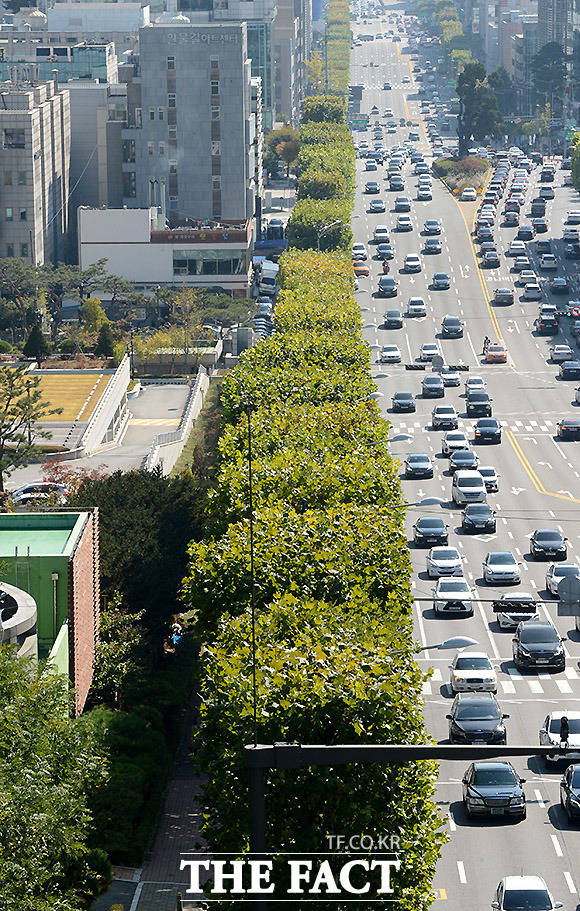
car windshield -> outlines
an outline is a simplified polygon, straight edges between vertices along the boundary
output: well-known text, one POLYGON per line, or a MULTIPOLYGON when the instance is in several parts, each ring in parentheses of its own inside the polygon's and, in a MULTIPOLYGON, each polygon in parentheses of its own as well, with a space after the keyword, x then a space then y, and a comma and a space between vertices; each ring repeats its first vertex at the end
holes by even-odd
POLYGON ((492 702, 477 702, 475 703, 459 704, 456 711, 456 718, 459 720, 470 720, 474 721, 479 720, 495 720, 499 719, 499 711, 497 705, 492 702))
POLYGON ((495 469, 493 468, 480 467, 478 470, 483 477, 491 477, 495 476, 495 469))
POLYGON ((459 450, 454 453, 452 457, 453 461, 470 461, 476 458, 475 454, 468 450, 459 450))
POLYGON ((457 482, 457 486, 461 488, 480 487, 481 485, 481 480, 478 478, 458 478, 457 482))
POLYGON ((433 384, 436 385, 440 385, 441 381, 440 377, 436 376, 431 376, 433 377, 426 377, 423 381, 425 385, 433 384))
POLYGON ((520 641, 524 643, 538 644, 539 643, 555 643, 559 641, 559 638, 555 628, 547 624, 535 626, 523 627, 520 632, 520 641))
POLYGON ((576 789, 580 788, 580 768, 576 768, 573 773, 572 777, 571 786, 576 789))
MULTIPOLYGON (((569 733, 574 734, 580 734, 580 718, 576 718, 576 719, 568 717, 569 733)), ((561 722, 560 718, 552 718, 549 725, 549 732, 559 734, 560 730, 561 722)))
POLYGON ((477 768, 474 772, 471 784, 478 786, 482 786, 486 787, 495 786, 507 786, 516 784, 516 777, 512 769, 506 768, 477 768))
POLYGON ((402 400, 409 400, 413 398, 413 396, 411 393, 401 392, 397 392, 399 393, 395 393, 395 399, 402 400))
POLYGON ((465 580, 442 580, 439 585, 439 592, 469 592, 469 586, 465 580))
POLYGON ((482 420, 478 422, 478 426, 481 428, 496 428, 497 426, 497 422, 493 419, 488 419, 486 420, 482 420))
POLYGON ((549 911, 552 907, 548 892, 542 889, 515 889, 504 891, 503 907, 504 911, 549 911))
POLYGON ((491 669, 491 663, 487 657, 461 656, 456 660, 455 668, 459 670, 468 670, 491 669))
POLYGON ((486 392, 478 391, 471 391, 469 396, 470 400, 474 402, 486 402, 490 399, 486 392))
POLYGON ((555 566, 552 573, 556 576, 574 575, 576 576, 580 575, 580 568, 573 564, 567 564, 563 565, 559 565, 555 566))
POLYGON ((469 515, 488 515, 491 513, 491 509, 488 505, 484 504, 480 504, 467 507, 466 512, 469 515))
POLYGON ((410 455, 407 460, 411 463, 415 462, 419 462, 421 463, 429 461, 429 456, 422 454, 415 455, 410 455))
POLYGON ((433 559, 442 560, 455 560, 459 559, 458 552, 453 548, 438 548, 433 550, 431 555, 433 559))
POLYGON ((516 561, 511 553, 495 553, 489 554, 487 562, 490 564, 494 564, 503 565, 512 564, 516 561))
POLYGON ((443 526, 443 522, 441 519, 433 518, 423 518, 418 521, 418 526, 424 529, 441 529, 443 526))
POLYGON ((435 279, 440 280, 447 280, 448 278, 447 274, 443 273, 436 273, 435 278, 435 279))
POLYGON ((536 532, 535 537, 537 541, 545 542, 552 541, 559 541, 562 537, 558 531, 553 531, 547 530, 545 531, 540 531, 536 532))

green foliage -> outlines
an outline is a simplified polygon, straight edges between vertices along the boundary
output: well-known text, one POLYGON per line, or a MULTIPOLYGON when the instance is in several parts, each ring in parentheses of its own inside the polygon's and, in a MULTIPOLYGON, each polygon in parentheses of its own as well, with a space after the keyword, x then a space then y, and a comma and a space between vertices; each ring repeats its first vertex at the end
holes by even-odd
POLYGON ((478 189, 484 185, 490 168, 489 160, 473 156, 467 156, 460 159, 436 159, 432 166, 434 173, 446 182, 451 189, 460 192, 468 186, 478 189))
POLYGON ((324 170, 317 170, 311 169, 301 174, 299 182, 299 187, 298 198, 325 199, 339 198, 344 196, 347 191, 346 179, 340 171, 329 172, 324 170))
POLYGON ((572 138, 573 149, 571 159, 572 169, 571 176, 574 187, 578 190, 580 189, 580 132, 575 132, 572 138))
POLYGON ((107 320, 100 327, 95 350, 95 354, 105 357, 111 357, 114 353, 115 342, 110 322, 107 320))
POLYGON ((25 908, 50 908, 76 911, 87 906, 92 895, 102 890, 110 881, 110 867, 101 853, 89 851, 86 846, 92 824, 86 794, 103 783, 106 771, 105 761, 94 740, 79 722, 69 718, 68 682, 48 670, 32 669, 29 664, 15 657, 12 649, 4 647, 0 651, 0 804, 2 811, 0 846, 0 890, 3 911, 21 911, 25 908))
POLYGON ((38 423, 50 415, 58 414, 63 409, 53 409, 42 397, 39 377, 28 374, 26 364, 17 367, 0 366, 0 491, 4 490, 4 481, 16 468, 26 466, 40 451, 34 439, 51 439, 51 433, 38 427, 38 423))
POLYGON ((350 59, 350 19, 348 3, 343 0, 331 0, 326 9, 326 53, 328 80, 328 89, 346 99, 348 91, 350 59))
POLYGON ((33 327, 25 344, 23 349, 23 353, 26 357, 36 359, 39 368, 43 360, 47 357, 51 350, 51 347, 37 322, 33 327))
POLYGON ((13 352, 13 346, 8 342, 4 340, 0 339, 0 354, 7 354, 13 352))
POLYGON ((352 246, 352 232, 350 224, 350 217, 351 207, 349 201, 341 199, 331 200, 318 200, 302 199, 297 202, 288 223, 286 235, 290 245, 302 249, 316 249, 317 245, 318 233, 321 228, 338 221, 339 223, 320 237, 320 250, 341 249, 345 251, 352 246))
POLYGON ((567 75, 565 55, 561 46, 558 42, 550 42, 542 47, 534 57, 531 65, 534 83, 538 93, 545 98, 553 109, 557 104, 561 106, 567 75))
POLYGON ((96 297, 92 297, 83 301, 79 309, 79 315, 84 328, 91 333, 98 333, 103 325, 108 321, 100 300, 96 297))
POLYGON ((504 133, 505 128, 497 104, 497 100, 493 90, 488 86, 486 69, 480 61, 467 63, 457 78, 457 93, 462 106, 462 113, 458 120, 459 156, 466 156, 472 136, 476 141, 482 141, 488 137, 496 137, 504 133))
POLYGON ((295 154, 293 154, 290 160, 293 161, 298 155, 300 140, 298 131, 291 126, 285 125, 277 129, 271 131, 265 136, 264 145, 264 156, 263 154, 264 165, 269 172, 275 173, 278 161, 285 161, 285 154, 290 155, 290 149, 293 145, 295 154))
POLYGON ((331 95, 316 95, 306 98, 303 106, 302 123, 306 124, 310 122, 346 124, 346 108, 345 103, 341 98, 331 95))

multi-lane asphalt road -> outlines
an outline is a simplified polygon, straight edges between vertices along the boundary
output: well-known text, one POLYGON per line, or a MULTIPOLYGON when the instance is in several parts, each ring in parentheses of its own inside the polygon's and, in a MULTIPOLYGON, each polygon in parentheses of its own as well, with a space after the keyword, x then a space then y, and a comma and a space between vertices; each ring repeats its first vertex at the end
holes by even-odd
MULTIPOLYGON (((557 380, 558 367, 548 361, 548 347, 555 342, 575 343, 569 333, 570 320, 563 319, 558 337, 537 337, 533 327, 539 304, 523 301, 504 253, 518 229, 497 227, 495 232, 501 257, 500 269, 481 270, 471 232, 477 204, 458 202, 435 178, 431 202, 416 201, 416 180, 408 162, 404 168, 405 192, 412 200, 413 232, 399 233, 395 230, 394 196, 385 180, 386 166, 366 174, 364 160, 357 157, 357 189, 353 220, 353 240, 365 242, 371 255, 375 225, 388 224, 395 251, 390 273, 399 281, 398 296, 389 300, 375 296, 382 263, 369 255, 370 278, 360 278, 358 296, 373 362, 382 344, 396 343, 402 352, 403 365, 373 365, 383 413, 397 432, 408 434, 412 439, 392 444, 392 453, 403 462, 408 453, 429 453, 435 464, 434 479, 402 482, 409 503, 431 495, 445 500, 441 507, 408 511, 408 528, 422 513, 443 516, 449 527, 449 542, 464 555, 464 575, 478 593, 473 618, 435 619, 430 603, 415 602, 415 636, 422 645, 458 634, 472 636, 491 659, 498 673, 498 701, 510 716, 506 723, 508 743, 537 743, 543 718, 552 709, 580 710, 580 638, 572 618, 558 617, 556 602, 544 589, 547 564, 530 559, 529 536, 538 527, 560 528, 568 537, 569 561, 580 562, 580 443, 558 441, 555 424, 564 416, 578 416, 573 394, 577 383, 557 380), (453 403, 470 438, 474 421, 465 417, 463 381, 470 374, 482 376, 493 399, 493 413, 504 429, 501 445, 474 446, 483 465, 494 465, 500 476, 500 492, 487 497, 498 516, 496 535, 462 535, 459 510, 451 505, 451 478, 441 451, 442 432, 431 430, 430 413, 438 402, 453 403), (511 661, 513 633, 500 631, 488 600, 502 590, 483 583, 481 562, 487 550, 510 550, 521 563, 522 588, 544 600, 539 613, 550 618, 567 641, 565 673, 519 674, 511 661), (422 343, 436 341, 446 363, 467 363, 470 368, 459 388, 447 388, 443 400, 424 399, 419 395, 422 372, 406 371, 404 364, 416 361, 422 343), (416 320, 405 318, 402 330, 383 329, 383 313, 390 308, 404 310, 409 296, 421 296, 427 304, 427 317, 416 320), (423 256, 421 229, 426 218, 442 219, 442 254, 423 256), (489 366, 482 362, 482 343, 486 335, 508 345, 508 365, 489 366), (370 197, 362 192, 366 179, 378 179, 387 206, 385 214, 369 214, 370 197), (391 394, 402 389, 418 395, 416 414, 392 414, 391 394), (444 340, 440 337, 441 319, 449 313, 465 321, 464 339, 444 340), (496 308, 491 301, 495 287, 511 286, 516 292, 514 305, 496 308), (406 253, 420 254, 423 272, 411 276, 400 271, 406 253), (429 288, 434 271, 446 271, 451 277, 450 291, 434 291, 429 288)), ((449 840, 443 851, 435 882, 441 904, 468 911, 489 908, 497 882, 510 873, 542 874, 554 896, 569 909, 577 907, 580 887, 580 828, 569 825, 559 805, 559 782, 563 769, 547 770, 541 760, 515 760, 515 767, 527 780, 528 819, 518 823, 467 820, 461 804, 461 779, 465 768, 459 763, 442 764, 438 793, 441 811, 446 816, 449 840)), ((365 85, 361 110, 368 113, 376 104, 382 121, 386 107, 392 109, 398 124, 400 117, 421 122, 419 147, 430 164, 432 158, 404 37, 400 44, 384 37, 353 48, 351 82, 365 85), (383 91, 384 81, 391 81, 392 91, 383 91)), ((446 740, 451 697, 448 687, 450 653, 431 651, 419 659, 434 672, 424 688, 427 727, 436 739, 446 740)), ((557 170, 555 199, 547 204, 548 238, 561 238, 566 211, 580 208, 578 193, 562 186, 564 172, 557 170)), ((433 583, 426 578, 425 552, 410 545, 414 571, 413 588, 416 598, 429 597, 433 583)), ((568 274, 573 298, 580 297, 577 263, 563 261, 561 240, 556 246, 560 261, 559 275, 568 274)), ((385 19, 353 23, 353 33, 383 32, 385 19)), ((383 138, 386 147, 401 143, 409 134, 408 125, 383 138)), ((539 169, 530 175, 528 199, 537 194, 539 169)), ((354 134, 355 144, 372 137, 370 132, 354 134)), ((533 241, 528 245, 534 265, 538 262, 533 241)))

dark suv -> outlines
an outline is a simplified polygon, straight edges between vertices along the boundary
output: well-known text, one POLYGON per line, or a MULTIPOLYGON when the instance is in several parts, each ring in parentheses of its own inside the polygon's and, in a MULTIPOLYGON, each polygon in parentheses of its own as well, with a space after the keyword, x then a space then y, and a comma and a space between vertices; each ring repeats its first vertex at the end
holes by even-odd
POLYGON ((492 410, 491 399, 487 392, 478 390, 470 392, 467 398, 466 411, 468 416, 485 417, 492 417, 492 410))
POLYGON ((441 331, 444 338, 458 338, 463 337, 463 322, 457 317, 448 315, 443 318, 441 327, 441 331))
POLYGON ((542 558, 556 560, 565 560, 567 557, 567 540, 558 530, 550 529, 536 529, 532 535, 530 541, 530 552, 534 558, 542 558))
POLYGON ((565 668, 565 655, 562 640, 554 626, 548 621, 537 619, 530 619, 519 624, 513 641, 513 659, 517 669, 549 669, 562 672, 565 668))
POLYGON ((446 716, 449 721, 449 739, 451 743, 506 743, 506 732, 504 721, 510 715, 503 714, 495 697, 490 693, 461 693, 456 696, 450 713, 446 716))

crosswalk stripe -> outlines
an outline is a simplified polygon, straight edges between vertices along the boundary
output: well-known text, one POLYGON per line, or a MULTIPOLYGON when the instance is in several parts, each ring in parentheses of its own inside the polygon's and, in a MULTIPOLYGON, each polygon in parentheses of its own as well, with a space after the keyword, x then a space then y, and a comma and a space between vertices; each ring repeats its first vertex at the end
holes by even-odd
POLYGON ((559 689, 562 694, 568 694, 572 693, 572 688, 568 682, 569 681, 557 679, 556 683, 559 689))
POLYGON ((422 693, 424 696, 428 696, 432 695, 432 687, 430 681, 425 681, 422 686, 422 693))
POLYGON ((535 680, 528 680, 528 684, 532 693, 536 694, 540 694, 544 692, 543 688, 540 682, 535 680))
POLYGON ((442 677, 442 673, 440 669, 436 667, 433 671, 432 680, 435 682, 441 682, 443 678, 442 677))
POLYGON ((508 674, 512 677, 517 679, 518 678, 522 678, 522 675, 518 669, 512 666, 508 667, 508 674))
POLYGON ((503 681, 502 679, 501 684, 505 695, 506 694, 515 694, 515 687, 514 683, 510 680, 511 681, 503 681))
POLYGON ((578 674, 575 668, 571 667, 566 667, 565 670, 565 676, 569 679, 578 679, 578 674))

